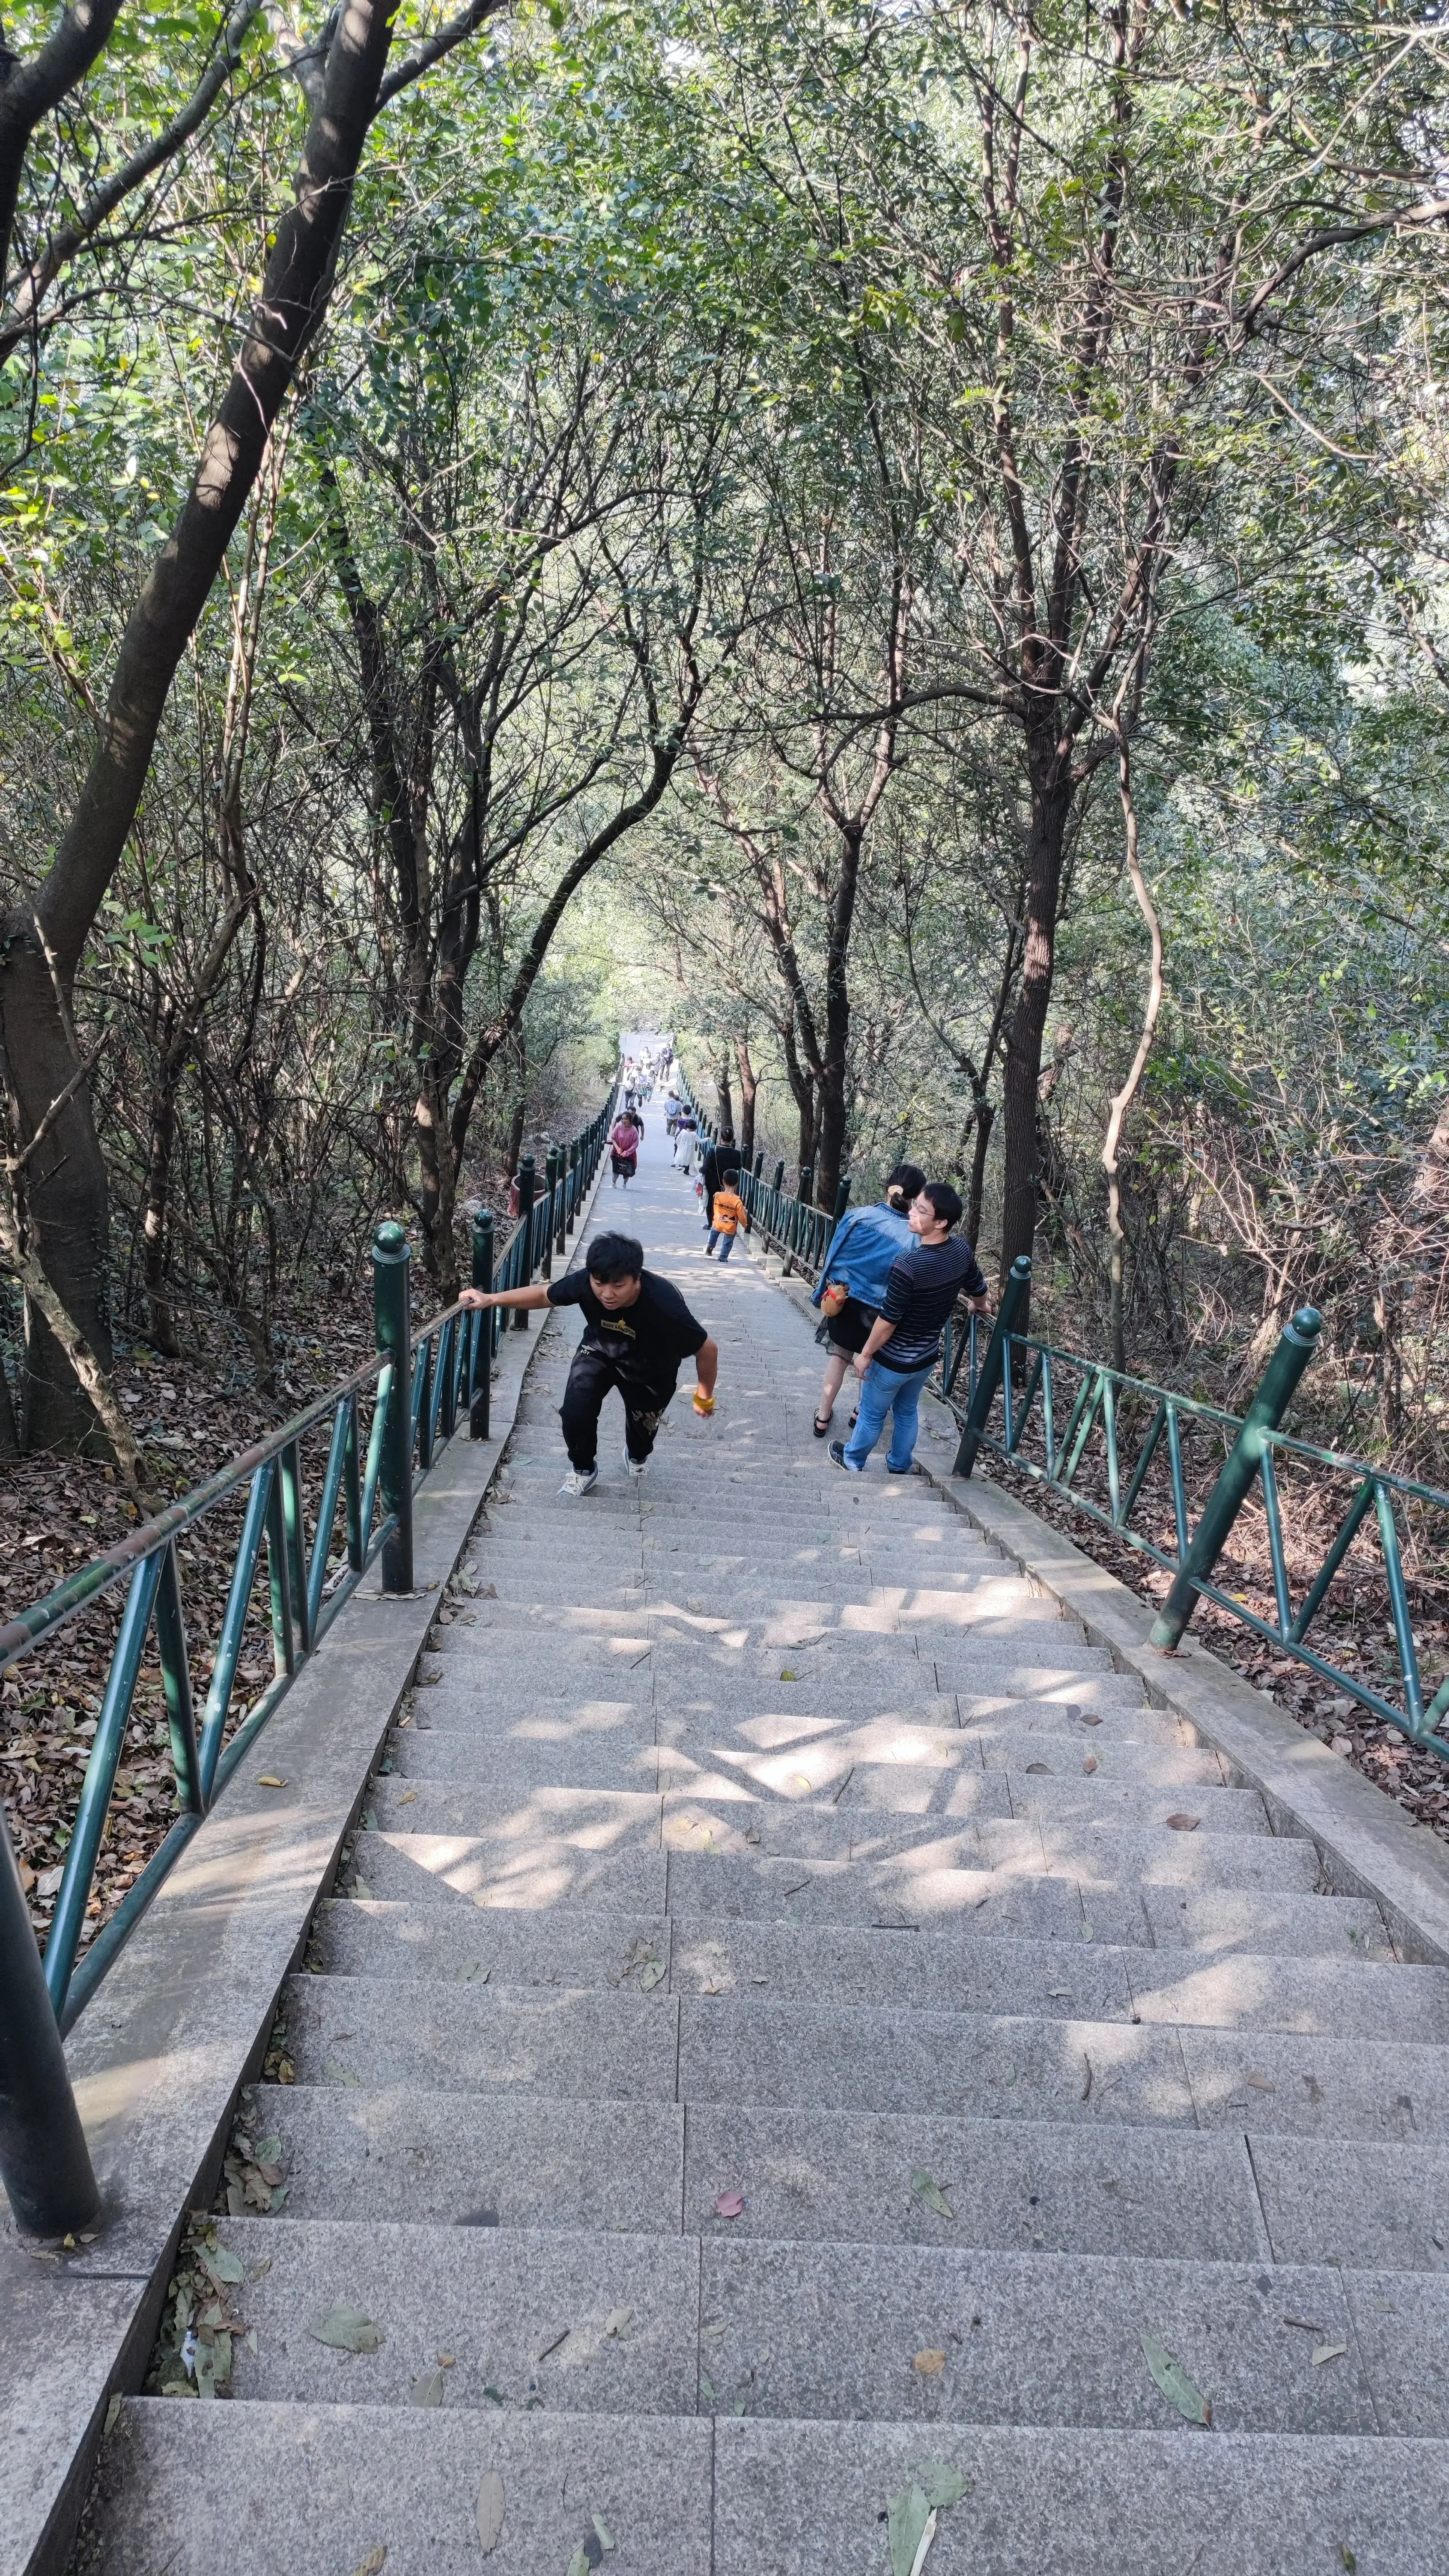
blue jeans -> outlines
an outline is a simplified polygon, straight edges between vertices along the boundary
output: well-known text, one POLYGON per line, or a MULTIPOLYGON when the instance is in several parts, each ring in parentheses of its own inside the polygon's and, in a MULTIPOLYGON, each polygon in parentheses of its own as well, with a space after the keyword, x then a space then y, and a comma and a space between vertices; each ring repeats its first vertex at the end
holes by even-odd
POLYGON ((710 1228, 706 1248, 708 1254, 713 1254, 717 1243, 722 1245, 719 1257, 722 1264, 727 1261, 735 1239, 733 1235, 722 1234, 718 1229, 710 1228))
POLYGON ((912 1463, 919 1427, 919 1400, 935 1363, 914 1372, 897 1372, 884 1367, 876 1358, 860 1386, 857 1424, 844 1449, 848 1468, 862 1472, 883 1431, 887 1412, 893 1413, 893 1425, 887 1464, 902 1472, 912 1463))

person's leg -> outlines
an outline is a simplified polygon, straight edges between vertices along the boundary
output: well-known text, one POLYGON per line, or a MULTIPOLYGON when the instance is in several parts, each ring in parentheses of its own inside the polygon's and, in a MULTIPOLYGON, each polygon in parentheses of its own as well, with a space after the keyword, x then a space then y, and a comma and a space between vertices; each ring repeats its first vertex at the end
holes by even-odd
POLYGON ((892 1436, 888 1453, 888 1467, 895 1473, 904 1473, 911 1466, 919 1429, 919 1406, 921 1394, 931 1373, 929 1368, 896 1377, 892 1417, 892 1436))
POLYGON ((626 1453, 631 1464, 641 1468, 651 1455, 662 1419, 675 1391, 673 1384, 663 1388, 650 1388, 619 1381, 625 1408, 626 1430, 626 1453))
POLYGON ((845 1447, 845 1459, 851 1469, 861 1471, 879 1439, 895 1393, 897 1381, 878 1365, 873 1365, 860 1387, 856 1427, 845 1447))
POLYGON ((705 1247, 707 1256, 712 1256, 719 1238, 715 1230, 711 1228, 708 1232, 707 1242, 705 1247))
POLYGON ((721 1264, 727 1263, 735 1239, 733 1235, 725 1234, 720 1239, 721 1246, 719 1256, 721 1264))
POLYGON ((581 1348, 574 1354, 560 1411, 564 1439, 571 1466, 583 1473, 596 1467, 599 1413, 606 1393, 618 1382, 614 1369, 602 1354, 581 1348))
POLYGON ((822 1424, 828 1425, 849 1363, 847 1355, 832 1348, 827 1360, 817 1412, 815 1417, 817 1428, 822 1424))

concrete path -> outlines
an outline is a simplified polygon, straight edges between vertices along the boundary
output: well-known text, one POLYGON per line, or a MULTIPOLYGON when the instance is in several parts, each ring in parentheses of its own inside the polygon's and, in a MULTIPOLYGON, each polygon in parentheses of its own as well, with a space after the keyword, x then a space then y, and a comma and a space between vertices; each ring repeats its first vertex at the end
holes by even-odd
POLYGON ((635 1188, 599 1198, 599 1221, 628 1220, 722 1345, 719 1414, 701 1425, 681 1393, 642 1489, 625 1482, 620 1408, 609 1400, 596 1493, 565 1502, 556 1414, 575 1326, 546 1326, 511 1457, 368 1802, 365 1831, 286 1996, 273 2072, 244 2106, 243 2131, 288 2177, 278 2211, 218 2216, 207 2257, 235 2338, 227 2398, 127 2400, 109 2437, 78 2563, 113 2576, 466 2576, 585 2576, 1096 2576, 1422 2576, 1449 2555, 1449 2447, 1441 2436, 1449 2328, 1449 1971, 1398 1964, 1374 1904, 1320 1893, 1312 1845, 1274 1836, 1263 1805, 912 1479, 843 1477, 810 1432, 820 1361, 800 1316, 744 1257, 707 1265, 692 1190, 668 1168, 656 1112, 635 1188))

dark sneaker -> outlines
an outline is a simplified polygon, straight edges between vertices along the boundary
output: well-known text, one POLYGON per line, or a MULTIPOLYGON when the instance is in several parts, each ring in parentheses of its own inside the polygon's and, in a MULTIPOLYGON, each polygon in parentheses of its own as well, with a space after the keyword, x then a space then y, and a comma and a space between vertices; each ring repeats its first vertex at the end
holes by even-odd
POLYGON ((862 1469, 850 1467, 846 1459, 844 1442, 834 1441, 829 1446, 828 1454, 833 1464, 848 1473, 855 1475, 863 1473, 862 1469))

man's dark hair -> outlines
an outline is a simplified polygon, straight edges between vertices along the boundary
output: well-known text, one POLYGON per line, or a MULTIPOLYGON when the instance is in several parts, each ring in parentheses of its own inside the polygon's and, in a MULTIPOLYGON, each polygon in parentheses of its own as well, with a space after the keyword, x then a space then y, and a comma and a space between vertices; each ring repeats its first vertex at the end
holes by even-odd
POLYGON ((718 1141, 721 1146, 734 1146, 735 1138, 732 1128, 727 1125, 721 1129, 718 1141))
POLYGON ((922 1192, 926 1184, 926 1173, 912 1163, 904 1162, 897 1165, 889 1175, 884 1186, 884 1196, 890 1204, 908 1208, 911 1201, 922 1192))
POLYGON ((955 1189, 948 1182, 925 1182, 918 1195, 924 1196, 933 1207, 937 1220, 951 1229, 959 1222, 963 1213, 963 1201, 955 1189))
POLYGON ((589 1277, 610 1284, 642 1275, 644 1264, 643 1246, 639 1241, 616 1232, 606 1232, 595 1238, 586 1251, 585 1266, 589 1277))

